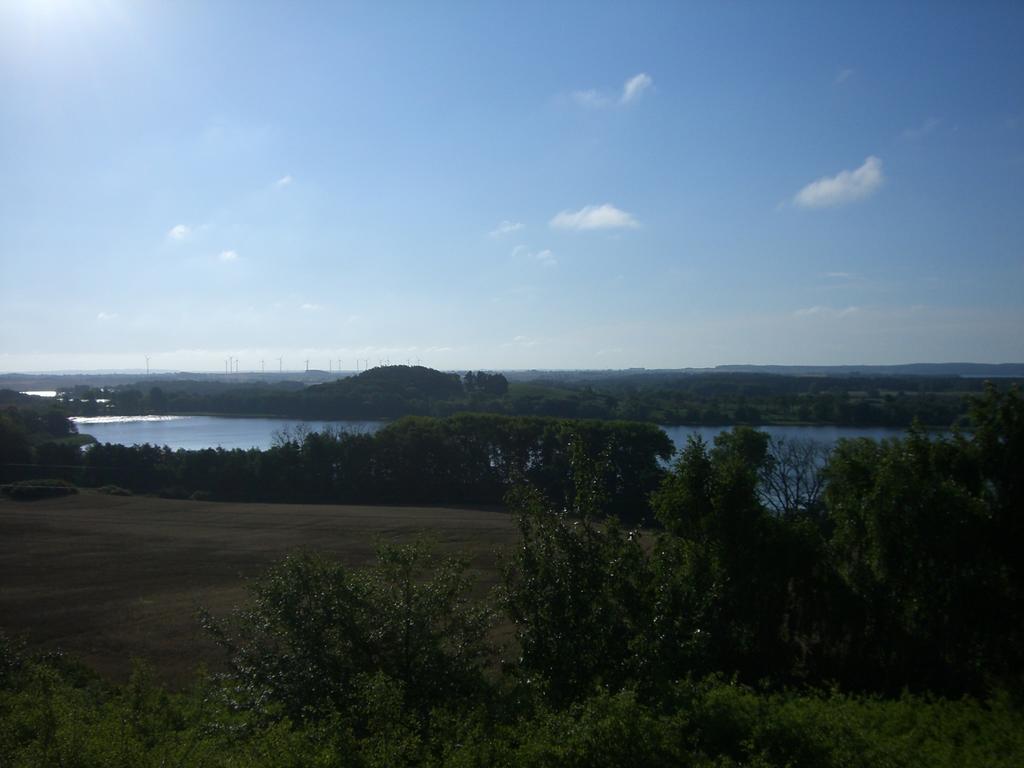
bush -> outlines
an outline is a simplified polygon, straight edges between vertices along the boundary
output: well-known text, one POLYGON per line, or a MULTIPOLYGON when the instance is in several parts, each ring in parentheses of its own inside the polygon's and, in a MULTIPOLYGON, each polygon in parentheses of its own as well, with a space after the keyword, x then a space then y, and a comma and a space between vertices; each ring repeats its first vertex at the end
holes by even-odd
POLYGON ((72 484, 64 480, 58 479, 39 479, 18 481, 2 487, 2 493, 12 499, 26 501, 59 497, 78 493, 78 489, 72 484))
POLYGON ((98 492, 108 495, 119 496, 132 496, 133 492, 130 490, 113 484, 109 484, 96 488, 98 492))
POLYGON ((360 719, 371 718, 365 707, 367 680, 375 690, 399 691, 403 709, 425 716, 433 707, 456 701, 470 701, 481 694, 485 686, 483 671, 491 653, 486 640, 492 613, 467 600, 472 584, 462 560, 437 558, 421 543, 401 546, 381 546, 375 566, 354 570, 319 556, 304 554, 289 556, 255 583, 252 605, 220 621, 204 614, 203 624, 227 653, 229 672, 224 680, 233 706, 259 712, 271 719, 284 715, 296 721, 315 720, 335 711, 360 719))

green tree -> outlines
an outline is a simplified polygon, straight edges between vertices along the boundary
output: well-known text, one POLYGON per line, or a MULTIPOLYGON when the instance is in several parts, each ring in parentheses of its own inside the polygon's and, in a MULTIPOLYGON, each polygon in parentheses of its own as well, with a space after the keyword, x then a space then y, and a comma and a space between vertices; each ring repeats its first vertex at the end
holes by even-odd
POLYGON ((24 466, 32 461, 31 444, 28 433, 18 417, 16 408, 9 408, 7 413, 0 412, 0 481, 10 481, 32 476, 31 468, 24 466))
POLYGON ((975 432, 969 437, 931 438, 920 428, 911 429, 905 439, 880 442, 864 440, 840 442, 828 466, 825 498, 830 524, 835 529, 829 546, 836 571, 856 599, 863 614, 850 628, 850 675, 873 689, 910 686, 950 692, 981 691, 993 684, 1021 685, 1024 633, 1024 602, 1021 587, 1022 506, 1020 469, 1024 464, 1024 408, 1017 390, 1001 393, 991 387, 971 405, 975 432))
MULTIPOLYGON (((655 514, 671 536, 658 546, 664 557, 657 564, 662 598, 656 612, 659 622, 675 625, 673 636, 683 640, 683 649, 668 666, 689 665, 694 672, 733 671, 751 681, 766 677, 785 680, 801 675, 802 650, 817 618, 805 603, 807 594, 815 592, 816 566, 821 558, 818 534, 769 513, 763 502, 759 476, 770 460, 767 435, 746 427, 738 427, 717 437, 713 449, 698 438, 691 439, 652 500, 655 514)), ((668 644, 661 655, 670 658, 673 650, 668 644)))
POLYGON ((310 554, 292 555, 273 568, 254 586, 252 604, 219 621, 207 614, 202 622, 227 653, 229 690, 236 705, 273 719, 284 715, 301 721, 335 712, 366 719, 361 693, 368 676, 382 675, 400 688, 403 708, 424 716, 431 708, 479 695, 485 685, 483 669, 490 652, 486 639, 491 613, 469 601, 471 585, 465 562, 455 559, 438 560, 421 544, 380 548, 376 566, 355 570, 310 554))
POLYGON ((535 491, 520 490, 512 499, 522 540, 505 572, 504 606, 516 628, 520 656, 517 665, 528 682, 535 683, 553 701, 563 703, 590 694, 596 685, 618 690, 638 674, 634 643, 646 630, 648 579, 645 554, 636 534, 624 532, 612 518, 602 523, 593 517, 601 511, 601 489, 594 472, 588 478, 577 463, 577 500, 571 510, 554 509, 535 491))

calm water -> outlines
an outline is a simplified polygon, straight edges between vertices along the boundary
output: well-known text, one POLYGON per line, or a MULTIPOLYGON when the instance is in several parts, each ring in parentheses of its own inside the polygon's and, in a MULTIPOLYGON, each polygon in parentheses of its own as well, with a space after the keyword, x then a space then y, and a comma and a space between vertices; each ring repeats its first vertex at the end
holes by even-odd
MULTIPOLYGON (((236 418, 201 416, 150 416, 146 417, 74 417, 80 432, 92 435, 99 441, 126 445, 147 443, 191 450, 215 447, 228 448, 270 448, 277 436, 287 431, 294 433, 299 430, 320 431, 327 429, 372 434, 388 423, 383 421, 311 421, 265 418, 236 418)), ((904 430, 883 428, 806 427, 760 427, 775 438, 809 439, 831 445, 840 438, 867 437, 877 439, 904 435, 904 430)), ((691 434, 697 434, 709 443, 726 428, 720 427, 662 427, 677 447, 682 447, 691 434)))
MULTIPOLYGON (((860 428, 852 427, 820 426, 760 426, 758 430, 767 433, 776 439, 799 440, 809 440, 833 446, 839 439, 864 437, 878 440, 895 437, 902 437, 907 433, 905 428, 869 427, 860 428)), ((716 436, 731 428, 725 427, 661 426, 677 448, 684 447, 689 435, 698 435, 706 442, 711 444, 716 436)))
POLYGON ((80 433, 90 434, 100 442, 129 445, 147 443, 191 450, 220 447, 226 449, 270 448, 281 434, 288 432, 336 430, 372 434, 387 424, 383 421, 309 421, 269 418, 237 418, 202 416, 149 416, 145 417, 73 417, 80 433))

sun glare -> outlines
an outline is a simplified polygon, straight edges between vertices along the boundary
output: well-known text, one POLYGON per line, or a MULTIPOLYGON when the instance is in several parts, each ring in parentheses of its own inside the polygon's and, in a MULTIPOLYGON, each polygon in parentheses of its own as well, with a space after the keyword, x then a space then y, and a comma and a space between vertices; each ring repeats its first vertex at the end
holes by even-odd
POLYGON ((12 7, 17 8, 30 24, 37 29, 59 25, 70 22, 76 24, 85 22, 98 24, 111 19, 120 3, 113 0, 23 0, 11 4, 12 7))

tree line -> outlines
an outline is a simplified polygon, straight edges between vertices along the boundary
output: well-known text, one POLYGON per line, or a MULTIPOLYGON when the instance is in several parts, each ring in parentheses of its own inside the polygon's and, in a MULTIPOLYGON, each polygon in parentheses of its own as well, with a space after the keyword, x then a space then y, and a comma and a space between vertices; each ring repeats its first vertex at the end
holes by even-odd
POLYGON ((77 415, 163 413, 196 413, 275 416, 315 420, 396 418, 404 415, 447 416, 467 412, 513 415, 643 421, 671 425, 751 425, 788 423, 907 427, 915 422, 944 428, 968 420, 968 397, 981 391, 984 382, 974 379, 916 376, 803 376, 771 374, 732 373, 591 377, 579 381, 559 379, 509 382, 501 373, 469 372, 462 376, 418 366, 383 366, 343 379, 307 387, 297 382, 231 384, 211 381, 167 380, 154 387, 144 382, 101 390, 82 386, 70 392, 67 406, 77 415))
POLYGON ((157 493, 168 497, 247 502, 338 503, 455 503, 500 504, 514 485, 527 482, 563 504, 574 492, 569 457, 581 450, 603 458, 602 484, 615 499, 616 513, 634 522, 642 522, 649 513, 648 496, 657 486, 674 449, 668 436, 654 425, 626 422, 585 421, 467 414, 441 419, 407 416, 370 435, 336 431, 283 433, 269 450, 173 450, 157 446, 92 445, 87 451, 49 449, 36 451, 36 466, 7 467, 7 480, 36 476, 64 478, 85 486, 119 486, 138 493, 157 493))

